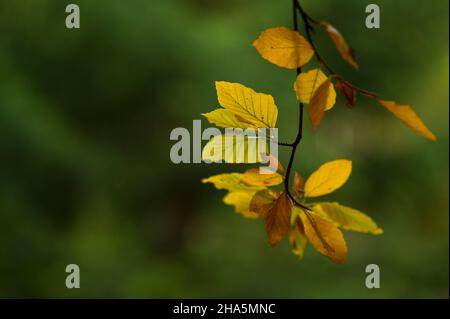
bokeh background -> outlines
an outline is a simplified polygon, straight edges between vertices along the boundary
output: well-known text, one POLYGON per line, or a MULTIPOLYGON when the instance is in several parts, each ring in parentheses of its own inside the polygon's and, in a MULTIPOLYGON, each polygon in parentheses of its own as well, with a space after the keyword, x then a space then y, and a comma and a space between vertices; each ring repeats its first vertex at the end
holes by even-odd
MULTIPOLYGON (((81 30, 67 30, 65 24, 67 0, 0 0, 0 297, 111 297, 115 298, 214 297, 345 298, 448 298, 449 251, 448 206, 449 97, 448 0, 376 0, 381 9, 381 29, 365 29, 366 1, 302 0, 304 8, 314 17, 334 23, 355 49, 361 69, 356 72, 340 59, 327 35, 318 30, 315 37, 322 54, 339 72, 362 87, 381 93, 384 97, 412 105, 439 139, 434 143, 416 135, 374 102, 360 97, 356 109, 348 110, 341 98, 335 108, 326 115, 319 132, 313 133, 308 122, 294 166, 306 176, 324 162, 339 158, 352 158, 354 170, 347 185, 327 198, 360 209, 372 216, 386 232, 381 236, 346 233, 350 256, 346 265, 335 265, 308 246, 303 261, 292 255, 286 240, 273 250, 267 243, 263 222, 244 219, 220 201, 225 194, 199 182, 204 177, 226 171, 244 171, 245 165, 172 164, 169 157, 171 129, 178 127, 192 128, 192 120, 217 107, 214 80, 238 82, 274 96, 280 111, 279 122, 281 139, 292 140, 296 131, 297 108, 292 87, 296 72, 277 68, 259 57, 251 44, 261 31, 272 26, 292 26, 291 2, 287 0, 212 1, 76 0, 81 9, 81 30), (76 262, 81 267, 81 290, 65 288, 65 265, 76 262), (381 267, 381 289, 365 289, 365 265, 374 263, 381 267)), ((280 158, 286 163, 288 150, 280 150, 280 158)))

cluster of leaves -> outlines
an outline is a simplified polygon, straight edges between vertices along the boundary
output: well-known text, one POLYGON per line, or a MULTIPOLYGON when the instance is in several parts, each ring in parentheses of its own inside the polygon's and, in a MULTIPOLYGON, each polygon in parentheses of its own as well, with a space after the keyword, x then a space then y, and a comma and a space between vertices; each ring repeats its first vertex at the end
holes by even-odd
MULTIPOLYGON (((234 206, 235 210, 245 217, 264 220, 270 245, 274 246, 287 236, 295 255, 302 257, 307 241, 320 253, 337 263, 345 262, 347 254, 347 247, 341 229, 374 234, 379 234, 383 232, 371 218, 359 211, 342 205, 336 202, 316 202, 308 203, 308 199, 328 194, 341 187, 351 175, 352 161, 340 159, 325 163, 304 182, 300 174, 295 172, 293 183, 289 186, 290 171, 295 150, 300 141, 298 137, 294 143, 285 145, 292 147, 291 159, 283 176, 284 168, 273 155, 258 152, 256 143, 251 144, 246 140, 236 141, 233 136, 226 133, 212 138, 203 149, 202 159, 213 162, 246 163, 265 162, 269 157, 278 164, 278 171, 261 173, 260 169, 253 168, 241 173, 221 174, 204 179, 203 183, 211 183, 218 189, 223 189, 229 191, 223 200, 225 204, 234 206), (249 153, 259 154, 253 158, 236 156, 249 153), (276 188, 283 184, 282 191, 276 188)), ((437 139, 410 106, 382 99, 378 94, 358 88, 335 73, 320 56, 310 37, 311 24, 321 27, 329 34, 342 58, 354 68, 358 68, 354 55, 339 31, 327 22, 318 22, 309 17, 300 7, 296 7, 304 21, 308 41, 296 31, 283 27, 274 27, 266 30, 252 43, 261 57, 280 67, 297 70, 297 76, 293 86, 302 113, 304 104, 308 106, 308 115, 314 129, 317 129, 326 112, 335 106, 337 91, 345 98, 348 107, 353 108, 356 104, 357 93, 374 99, 417 133, 433 141, 437 139), (309 63, 315 55, 320 66, 304 72, 300 72, 300 68, 309 63), (325 74, 320 65, 330 74, 325 74)), ((238 83, 216 82, 218 100, 221 107, 209 113, 203 114, 209 122, 223 128, 276 128, 278 109, 272 96, 267 94, 259 93, 238 83)))
POLYGON ((250 169, 243 173, 221 174, 204 179, 203 183, 212 183, 218 189, 224 189, 229 192, 224 198, 225 203, 234 206, 237 212, 248 218, 259 218, 264 219, 270 245, 275 246, 287 234, 294 254, 302 257, 308 240, 315 249, 335 262, 340 263, 345 261, 347 254, 347 247, 342 233, 339 228, 366 233, 379 234, 383 232, 370 217, 357 210, 342 205, 336 202, 319 202, 307 203, 307 199, 326 195, 333 192, 344 184, 350 176, 352 164, 350 160, 336 160, 324 164, 317 170, 303 184, 303 178, 296 171, 293 182, 292 191, 296 200, 304 205, 306 209, 297 205, 293 204, 286 192, 280 192, 269 187, 281 184, 284 178, 281 174, 284 170, 283 166, 278 165, 278 172, 270 174, 260 174, 259 169, 255 168, 250 169))

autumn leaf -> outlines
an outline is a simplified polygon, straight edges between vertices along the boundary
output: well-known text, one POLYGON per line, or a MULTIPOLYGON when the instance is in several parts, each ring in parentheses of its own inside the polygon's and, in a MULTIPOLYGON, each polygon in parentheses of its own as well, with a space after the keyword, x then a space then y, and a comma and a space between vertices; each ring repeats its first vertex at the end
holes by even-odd
POLYGON ((308 41, 297 32, 284 27, 276 27, 265 30, 261 34, 253 43, 253 45, 263 58, 280 67, 291 69, 295 69, 304 65, 310 61, 314 53, 312 48, 308 41))
POLYGON ((224 189, 230 191, 223 199, 225 204, 234 206, 236 212, 241 214, 247 218, 258 218, 258 215, 250 209, 250 203, 253 197, 257 192, 266 189, 262 186, 250 186, 240 182, 244 174, 238 173, 225 173, 206 178, 201 181, 204 183, 211 183, 218 189, 224 189))
POLYGON ((289 243, 291 244, 292 250, 293 253, 300 258, 302 258, 304 253, 304 250, 307 244, 307 238, 306 238, 304 233, 303 226, 299 218, 300 217, 296 217, 296 221, 295 221, 293 226, 291 226, 291 227, 288 234, 289 243))
POLYGON ((278 111, 277 107, 272 96, 267 94, 257 93, 252 89, 238 83, 233 83, 221 81, 216 81, 216 87, 218 99, 220 105, 234 114, 236 119, 241 122, 246 123, 248 128, 272 128, 276 126, 278 111))
POLYGON ((258 168, 253 168, 248 170, 243 174, 241 181, 242 182, 250 186, 273 186, 281 184, 283 181, 283 176, 277 173, 260 174, 260 169, 258 168))
POLYGON ((345 240, 342 233, 334 223, 318 216, 312 213, 308 213, 308 215, 302 211, 300 215, 301 221, 302 221, 306 237, 317 251, 323 255, 329 258, 336 263, 343 263, 346 261, 347 253, 347 248, 345 240))
POLYGON ((288 233, 290 226, 292 204, 287 194, 283 192, 274 203, 272 207, 267 211, 266 222, 266 229, 268 236, 270 245, 275 246, 278 242, 282 240, 284 236, 288 233))
POLYGON ((239 121, 234 114, 234 113, 226 109, 217 109, 213 111, 208 113, 202 113, 202 115, 206 117, 210 123, 215 125, 219 127, 228 128, 242 128, 244 129, 250 127, 249 123, 239 121))
POLYGON ((265 189, 255 193, 251 199, 250 204, 250 210, 256 214, 261 218, 265 219, 269 210, 273 207, 274 203, 280 195, 278 192, 269 189, 265 189))
MULTIPOLYGON (((326 75, 319 69, 321 68, 317 68, 307 72, 303 72, 298 75, 294 84, 294 88, 298 101, 302 103, 309 104, 312 98, 319 87, 328 79, 326 75)), ((336 101, 336 93, 332 85, 329 90, 325 110, 331 109, 334 105, 336 101)))
POLYGON ((230 191, 258 191, 263 189, 266 187, 258 186, 250 186, 245 184, 241 182, 243 175, 242 173, 224 173, 216 175, 206 178, 202 179, 202 183, 212 183, 216 188, 220 190, 224 189, 230 191))
POLYGON ((359 211, 353 208, 347 207, 335 202, 322 202, 316 204, 312 206, 312 210, 318 214, 318 215, 323 216, 332 221, 338 226, 343 228, 347 230, 373 234, 378 235, 383 233, 383 230, 377 226, 377 225, 370 217, 359 211))
POLYGON ((301 175, 297 172, 295 172, 292 186, 292 190, 295 196, 299 197, 303 196, 304 192, 303 187, 303 179, 301 175))
POLYGON ((416 132, 417 134, 421 135, 430 140, 435 141, 437 140, 436 136, 430 131, 421 119, 413 109, 408 105, 400 105, 393 101, 388 101, 379 99, 378 102, 397 117, 401 121, 416 132))
POLYGON ((323 117, 328 100, 332 85, 331 81, 332 80, 328 79, 320 85, 315 92, 312 97, 308 109, 308 114, 310 118, 313 128, 316 129, 320 123, 323 117))
POLYGON ((352 49, 350 49, 344 38, 338 30, 333 26, 327 22, 323 21, 320 24, 326 31, 327 32, 334 43, 336 47, 336 48, 344 60, 354 67, 356 69, 358 69, 358 65, 355 60, 354 54, 352 49))
POLYGON ((356 103, 356 90, 352 85, 347 82, 340 79, 336 80, 335 88, 345 97, 346 101, 346 105, 350 108, 351 108, 355 107, 356 103))
POLYGON ((345 183, 349 177, 351 173, 352 166, 352 162, 348 160, 333 160, 335 161, 328 162, 320 166, 319 169, 312 173, 305 183, 305 197, 315 197, 325 195, 330 193, 341 187, 345 183))
POLYGON ((231 191, 223 198, 223 202, 228 205, 234 206, 235 212, 240 214, 244 217, 250 219, 256 219, 260 217, 257 213, 250 208, 250 204, 252 199, 257 192, 255 191, 231 191))
POLYGON ((267 149, 268 148, 266 139, 254 136, 246 136, 235 131, 235 134, 223 134, 215 136, 205 145, 202 151, 202 161, 234 163, 255 163, 262 162, 262 156, 259 147, 265 143, 267 149))

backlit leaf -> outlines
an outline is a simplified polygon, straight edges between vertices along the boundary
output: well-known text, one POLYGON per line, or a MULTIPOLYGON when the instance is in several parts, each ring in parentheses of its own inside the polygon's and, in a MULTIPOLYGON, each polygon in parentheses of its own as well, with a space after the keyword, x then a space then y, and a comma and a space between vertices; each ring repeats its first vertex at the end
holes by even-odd
POLYGON ((261 174, 259 168, 253 168, 248 170, 244 173, 242 178, 241 181, 245 184, 252 186, 272 186, 281 184, 283 181, 283 176, 277 173, 273 173, 261 174))
POLYGON ((319 24, 324 27, 327 33, 328 33, 335 45, 342 58, 356 69, 358 69, 358 64, 356 63, 353 51, 351 50, 343 37, 339 31, 333 26, 327 22, 324 21, 319 24))
POLYGON ((221 134, 213 137, 204 147, 202 151, 202 160, 214 162, 239 163, 255 163, 262 162, 261 150, 258 144, 266 143, 266 140, 255 136, 245 136, 242 134, 221 134))
POLYGON ((314 93, 310 101, 308 109, 308 114, 310 118, 313 128, 316 129, 320 123, 323 117, 325 110, 327 104, 329 99, 331 89, 333 86, 330 79, 328 79, 320 85, 314 93))
POLYGON ((349 177, 351 173, 352 166, 352 162, 348 160, 335 160, 326 163, 322 165, 319 169, 312 173, 305 183, 305 197, 315 197, 325 195, 330 193, 334 191, 340 187, 346 182, 349 177))
POLYGON ((308 215, 302 211, 300 215, 303 225, 306 237, 311 243, 316 250, 336 263, 343 263, 346 261, 347 253, 347 248, 345 240, 342 233, 334 223, 318 216, 313 213, 308 213, 308 215))
POLYGON ((284 236, 288 233, 290 226, 292 204, 291 201, 286 193, 282 193, 274 203, 272 207, 268 210, 266 218, 266 229, 268 236, 270 245, 275 246, 278 242, 282 240, 284 236))
POLYGON ((243 174, 239 173, 226 173, 212 176, 202 179, 202 183, 212 183, 218 190, 224 189, 230 191, 253 191, 255 192, 263 189, 266 187, 256 186, 250 186, 243 183, 241 181, 243 174))
MULTIPOLYGON (((328 79, 326 75, 319 69, 321 68, 317 68, 307 72, 303 72, 298 75, 294 84, 294 88, 298 101, 303 103, 308 104, 319 87, 322 84, 328 79)), ((336 94, 335 89, 331 85, 327 100, 325 110, 331 109, 334 105, 336 101, 336 94)))
POLYGON ((219 127, 228 128, 245 128, 249 127, 249 123, 240 122, 236 117, 233 112, 230 111, 226 109, 217 109, 213 111, 208 113, 203 113, 202 115, 206 117, 210 123, 211 123, 219 127))
POLYGON ((245 218, 254 219, 259 218, 258 214, 250 209, 250 203, 252 199, 256 192, 254 191, 234 191, 229 193, 222 199, 225 204, 234 206, 236 212, 240 214, 245 218))
POLYGON ((370 217, 359 211, 355 209, 341 205, 335 202, 321 202, 312 206, 313 211, 319 214, 324 216, 334 222, 340 227, 346 230, 348 230, 366 233, 371 233, 377 235, 382 234, 383 230, 377 226, 377 225, 370 217))
POLYGON ((436 141, 436 137, 427 127, 421 119, 413 109, 408 105, 400 105, 393 101, 378 100, 380 104, 392 113, 405 124, 412 129, 418 134, 424 136, 424 137, 433 141, 436 141))
POLYGON ((297 32, 284 27, 275 27, 263 31, 259 37, 253 43, 253 45, 264 59, 278 66, 290 69, 295 69, 304 65, 310 61, 314 53, 313 49, 307 40, 297 32))
POLYGON ((234 114, 238 121, 249 124, 247 127, 258 128, 268 128, 275 127, 278 115, 278 111, 273 98, 271 95, 261 93, 257 93, 253 90, 238 83, 234 83, 219 81, 216 82, 216 87, 219 104, 224 108, 230 111, 234 114))

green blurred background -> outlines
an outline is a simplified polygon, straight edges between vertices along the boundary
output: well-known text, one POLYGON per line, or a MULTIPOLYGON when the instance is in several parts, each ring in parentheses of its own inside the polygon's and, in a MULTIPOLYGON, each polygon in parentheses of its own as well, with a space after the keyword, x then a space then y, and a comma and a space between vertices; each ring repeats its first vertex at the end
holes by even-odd
MULTIPOLYGON (((308 246, 303 261, 292 255, 286 241, 273 250, 268 244, 262 221, 245 220, 220 201, 225 193, 200 183, 201 178, 226 171, 242 171, 248 166, 192 164, 174 165, 169 158, 171 130, 176 127, 192 128, 192 120, 217 107, 214 80, 238 82, 274 96, 279 108, 280 139, 291 140, 296 134, 297 107, 292 86, 296 72, 278 68, 261 59, 250 43, 268 27, 293 25, 290 0, 212 1, 76 0, 81 9, 81 30, 67 30, 65 24, 67 0, 0 0, 0 297, 229 297, 360 298, 448 297, 449 236, 448 229, 448 84, 448 0, 375 1, 381 8, 381 29, 365 29, 365 7, 372 1, 302 0, 304 8, 314 17, 334 23, 355 49, 361 69, 357 73, 340 59, 327 35, 320 31, 314 36, 323 55, 340 73, 361 86, 380 93, 386 98, 412 105, 438 137, 436 144, 416 135, 374 102, 360 97, 356 110, 347 110, 342 99, 326 116, 318 133, 313 133, 308 122, 294 166, 306 176, 324 162, 339 158, 352 158, 354 170, 347 185, 327 198, 360 209, 373 217, 386 232, 381 236, 345 233, 350 251, 346 265, 335 265, 308 246), (81 267, 81 290, 65 288, 65 265, 76 262, 81 267), (377 263, 381 269, 381 289, 365 289, 366 264, 377 263)), ((280 158, 286 163, 288 150, 280 150, 280 158)))

